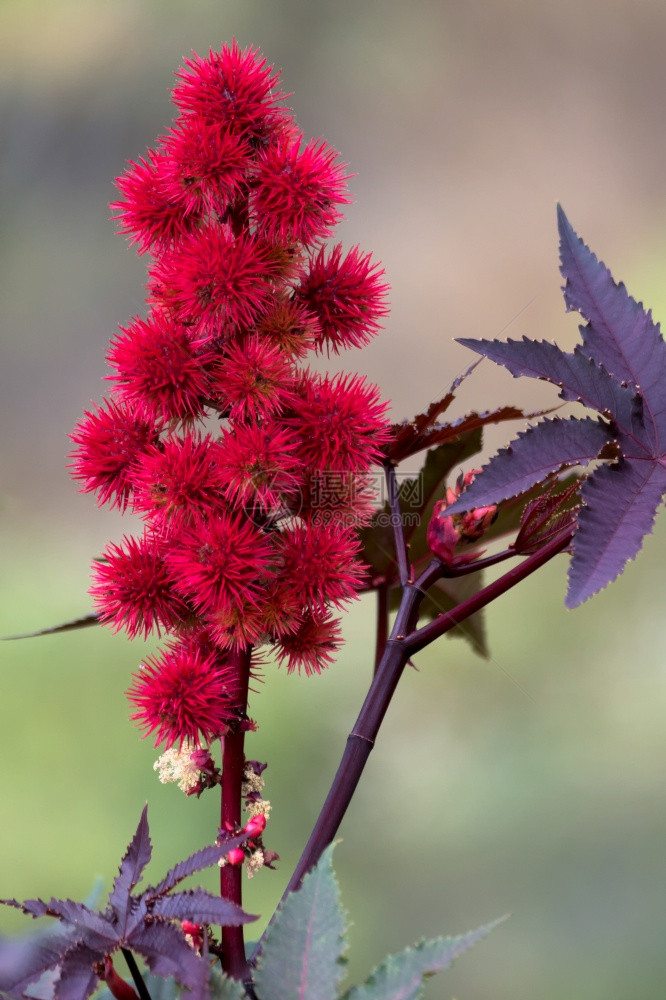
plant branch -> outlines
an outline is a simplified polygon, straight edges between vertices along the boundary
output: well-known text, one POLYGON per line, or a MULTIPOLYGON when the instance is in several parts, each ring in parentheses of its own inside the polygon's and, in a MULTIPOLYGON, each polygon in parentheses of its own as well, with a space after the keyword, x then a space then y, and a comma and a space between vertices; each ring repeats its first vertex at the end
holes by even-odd
MULTIPOLYGON (((403 644, 404 635, 412 630, 418 618, 418 609, 426 593, 417 583, 406 585, 392 632, 355 724, 348 737, 341 761, 326 799, 309 839, 282 898, 299 887, 303 877, 317 862, 326 846, 333 840, 352 798, 403 670, 409 658, 403 644)), ((259 953, 266 931, 253 952, 251 961, 255 960, 259 953)), ((429 568, 431 575, 434 571, 441 572, 441 566, 433 564, 429 568)))
POLYGON ((451 567, 444 566, 444 571, 442 575, 446 578, 456 578, 489 568, 505 561, 510 558, 514 558, 521 555, 511 546, 487 557, 482 558, 466 563, 451 567))
POLYGON ((384 467, 388 493, 388 500, 394 534, 394 542, 401 586, 406 586, 412 579, 408 556, 408 550, 404 535, 399 495, 394 464, 389 460, 385 460, 384 467))
MULTIPOLYGON (((541 549, 469 599, 423 628, 414 631, 418 616, 418 609, 429 587, 443 575, 444 568, 439 560, 433 560, 416 581, 404 588, 402 600, 391 635, 356 722, 348 737, 341 761, 326 799, 309 839, 282 898, 299 887, 303 877, 317 862, 326 846, 333 840, 353 796, 387 710, 405 666, 411 656, 529 576, 566 547, 571 542, 572 532, 567 529, 541 549)), ((261 948, 263 935, 251 957, 254 962, 261 948)))
POLYGON ((573 533, 569 527, 521 563, 456 607, 405 638, 404 645, 410 656, 420 651, 436 639, 506 592, 538 569, 570 544, 573 533))
POLYGON ((133 954, 128 948, 122 948, 121 950, 141 1000, 151 1000, 151 996, 139 969, 133 954))
MULTIPOLYGON (((238 705, 239 722, 223 739, 223 751, 221 785, 221 827, 234 833, 241 825, 241 790, 245 763, 244 750, 245 726, 249 681, 251 651, 250 647, 231 653, 240 685, 238 705)), ((248 970, 244 944, 243 927, 239 926, 222 927, 222 967, 230 977, 241 980, 247 976, 248 970)), ((242 865, 225 864, 220 870, 220 896, 242 906, 242 865)))
POLYGON ((376 587, 377 598, 376 625, 375 660, 374 668, 375 672, 377 671, 386 647, 388 632, 389 610, 389 584, 384 581, 376 587))

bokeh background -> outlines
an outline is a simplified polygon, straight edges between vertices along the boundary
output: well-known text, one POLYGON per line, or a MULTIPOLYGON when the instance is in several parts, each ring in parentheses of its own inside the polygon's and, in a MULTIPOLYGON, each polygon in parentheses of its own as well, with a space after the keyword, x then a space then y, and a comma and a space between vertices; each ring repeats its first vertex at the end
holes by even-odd
MULTIPOLYGON (((561 200, 574 226, 657 317, 666 315, 666 127, 666 6, 659 0, 464 0, 334 0, 0 0, 0 307, 1 327, 0 632, 7 636, 86 614, 89 559, 133 526, 77 493, 65 470, 69 431, 103 387, 105 347, 118 326, 143 309, 144 268, 108 220, 113 178, 171 122, 171 74, 186 56, 232 39, 257 46, 279 68, 305 134, 325 137, 351 166, 353 199, 339 237, 381 258, 392 286, 392 312, 385 333, 366 349, 336 360, 336 367, 365 372, 382 386, 397 419, 414 413, 440 394, 470 361, 453 336, 545 336, 570 349, 578 335, 575 317, 565 315, 559 288, 554 204, 561 200)), ((539 1000, 663 1000, 666 977, 666 770, 663 561, 666 524, 662 523, 620 581, 574 613, 564 611, 565 558, 493 606, 487 618, 492 657, 480 661, 458 639, 426 650, 404 678, 342 833, 335 860, 352 924, 350 978, 357 981, 385 954, 426 935, 460 932, 508 911, 512 919, 428 987, 429 998, 539 1000)), ((154 875, 215 836, 217 805, 212 796, 194 802, 155 780, 153 748, 130 726, 124 692, 145 648, 96 629, 1 646, 0 895, 86 895, 98 872, 109 881, 147 799, 155 848, 154 875)), ((274 804, 267 842, 283 857, 279 872, 263 872, 248 884, 247 908, 267 915, 275 904, 314 820, 368 680, 374 606, 362 600, 347 617, 348 644, 335 667, 315 679, 289 677, 270 667, 250 707, 260 726, 248 752, 269 762, 266 794, 274 804)), ((483 364, 466 386, 459 406, 552 405, 556 393, 545 385, 529 386, 483 364)), ((23 917, 0 912, 0 930, 24 928, 23 917)), ((491 451, 517 429, 505 426, 488 437, 491 451)))

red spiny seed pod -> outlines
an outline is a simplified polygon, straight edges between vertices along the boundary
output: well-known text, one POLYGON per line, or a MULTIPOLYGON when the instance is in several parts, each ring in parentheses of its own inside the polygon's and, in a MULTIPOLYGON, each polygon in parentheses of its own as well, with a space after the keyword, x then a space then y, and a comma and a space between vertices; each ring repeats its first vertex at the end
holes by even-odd
POLYGON ((101 502, 133 511, 144 521, 144 537, 109 546, 94 572, 92 592, 104 624, 134 636, 166 631, 167 647, 145 661, 128 691, 135 723, 169 748, 207 744, 233 726, 252 726, 239 702, 238 664, 251 649, 271 649, 286 670, 315 674, 330 664, 341 641, 338 621, 331 613, 354 599, 365 581, 358 532, 373 512, 368 484, 390 431, 379 389, 358 374, 316 375, 305 366, 306 359, 366 344, 381 328, 388 289, 381 266, 359 248, 325 247, 348 201, 346 168, 323 139, 307 140, 296 126, 278 85, 278 75, 257 50, 233 43, 204 57, 193 55, 178 73, 173 97, 178 117, 143 157, 131 163, 117 181, 120 197, 112 207, 120 229, 141 253, 149 251, 148 311, 119 331, 108 349, 110 398, 86 414, 73 433, 72 475, 101 502))
POLYGON ((305 268, 295 292, 296 299, 304 304, 319 322, 318 349, 336 353, 348 347, 361 347, 368 343, 381 327, 380 321, 388 312, 386 301, 389 286, 381 280, 384 272, 380 265, 373 263, 370 254, 362 254, 356 246, 343 257, 341 245, 337 245, 327 256, 326 249, 320 249, 305 268))
POLYGON ((350 202, 346 194, 344 165, 336 164, 337 153, 322 140, 312 141, 302 147, 302 136, 278 138, 260 153, 255 174, 251 210, 256 225, 268 238, 283 241, 295 240, 307 246, 330 236, 333 228, 343 217, 338 207, 350 202))
POLYGON ((114 631, 124 628, 131 637, 141 634, 146 638, 150 632, 173 629, 189 615, 187 604, 178 593, 164 557, 164 545, 158 536, 148 533, 140 538, 126 537, 121 545, 109 544, 102 559, 94 565, 91 592, 103 621, 113 627, 114 631))
POLYGON ((112 373, 108 378, 114 383, 114 395, 129 406, 142 407, 153 422, 167 424, 175 420, 190 423, 203 417, 209 392, 209 379, 207 367, 216 357, 197 346, 191 328, 179 323, 171 313, 157 309, 144 320, 137 318, 112 341, 107 357, 112 373))
POLYGON ((189 641, 173 644, 158 656, 148 657, 135 677, 128 693, 129 700, 137 709, 131 717, 145 732, 146 737, 156 731, 155 747, 164 741, 167 749, 177 743, 181 748, 185 740, 199 746, 200 735, 208 742, 221 736, 236 719, 237 701, 236 677, 232 667, 222 654, 207 653, 189 641))

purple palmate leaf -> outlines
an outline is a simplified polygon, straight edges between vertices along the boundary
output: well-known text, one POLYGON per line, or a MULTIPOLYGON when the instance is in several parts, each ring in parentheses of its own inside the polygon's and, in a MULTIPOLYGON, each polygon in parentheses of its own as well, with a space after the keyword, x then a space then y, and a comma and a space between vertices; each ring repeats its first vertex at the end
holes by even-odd
POLYGON ((643 537, 651 531, 666 485, 666 469, 657 464, 623 460, 616 465, 603 466, 584 482, 581 488, 582 507, 578 515, 579 527, 573 542, 573 557, 569 571, 569 586, 566 602, 567 607, 575 607, 615 578, 622 570, 626 562, 636 556, 642 545, 643 537))
POLYGON ((568 401, 576 401, 601 413, 612 414, 615 423, 628 434, 632 434, 634 429, 640 431, 640 420, 641 408, 640 397, 634 387, 622 385, 601 366, 585 356, 577 346, 573 353, 566 353, 555 345, 545 341, 534 341, 525 337, 520 341, 477 341, 460 338, 459 342, 507 368, 515 377, 526 376, 547 380, 560 387, 560 397, 568 401))
POLYGON ((248 838, 247 834, 225 837, 223 843, 206 846, 174 866, 157 885, 146 890, 146 895, 153 899, 170 891, 184 879, 215 864, 232 849, 240 846, 246 842, 248 838))
POLYGON ((159 898, 151 906, 151 911, 154 915, 167 918, 185 919, 199 923, 216 924, 227 926, 235 924, 238 917, 238 907, 223 897, 213 895, 202 889, 195 889, 159 898))
POLYGON ((581 328, 583 352, 605 368, 620 381, 629 382, 641 391, 645 401, 647 411, 662 442, 666 428, 666 354, 659 326, 652 321, 651 313, 629 295, 623 283, 616 283, 609 270, 592 252, 573 230, 562 209, 558 205, 558 225, 560 237, 561 272, 566 282, 563 289, 567 309, 578 311, 589 323, 581 328))
POLYGON ((84 945, 79 945, 69 951, 61 964, 56 991, 57 1000, 76 1000, 83 996, 88 996, 98 987, 98 976, 92 970, 92 966, 97 956, 96 951, 84 945))
POLYGON ((446 509, 447 515, 476 507, 492 505, 524 492, 564 466, 585 465, 596 458, 602 450, 613 438, 611 430, 603 421, 589 417, 568 419, 558 418, 546 419, 522 432, 505 448, 492 458, 482 471, 464 491, 460 499, 446 509))
POLYGON ((564 290, 567 307, 579 310, 589 324, 582 328, 583 343, 569 355, 550 343, 527 340, 502 342, 462 340, 463 344, 508 368, 515 375, 543 378, 559 386, 561 398, 578 401, 598 411, 605 420, 592 421, 589 417, 544 421, 524 433, 496 455, 446 513, 454 514, 519 494, 556 470, 574 464, 588 465, 593 458, 610 459, 613 465, 601 465, 588 473, 581 491, 582 504, 576 520, 566 605, 573 608, 613 580, 640 549, 644 535, 652 530, 656 510, 666 490, 666 347, 658 327, 577 236, 558 207, 561 248, 561 271, 566 280, 564 290))
POLYGON ((156 887, 147 887, 141 895, 132 893, 151 855, 147 813, 144 808, 136 831, 121 863, 105 913, 99 913, 71 900, 28 900, 23 903, 12 900, 0 900, 34 917, 53 916, 62 922, 65 931, 32 943, 27 950, 21 943, 0 949, 0 990, 10 998, 22 998, 26 988, 50 968, 58 973, 57 998, 65 1000, 86 1000, 98 984, 97 970, 117 949, 127 949, 143 956, 152 972, 160 976, 172 976, 191 991, 193 999, 207 996, 208 962, 191 948, 179 923, 184 917, 205 924, 210 919, 225 926, 236 926, 257 919, 232 902, 214 897, 201 888, 175 894, 169 892, 179 881, 191 874, 218 862, 230 849, 248 840, 248 833, 228 838, 224 842, 203 849, 176 865, 156 887))
POLYGON ((121 862, 119 872, 114 881, 109 900, 109 904, 115 914, 117 920, 120 925, 124 925, 127 915, 127 910, 131 897, 131 891, 141 880, 143 872, 152 855, 152 848, 148 830, 147 805, 142 812, 138 827, 121 862))

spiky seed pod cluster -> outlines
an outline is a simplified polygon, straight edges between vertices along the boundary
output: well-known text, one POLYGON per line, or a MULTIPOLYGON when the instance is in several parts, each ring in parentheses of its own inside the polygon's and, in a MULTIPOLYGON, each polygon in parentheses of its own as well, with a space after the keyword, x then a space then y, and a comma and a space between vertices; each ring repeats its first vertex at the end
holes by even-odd
POLYGON ((237 716, 236 652, 270 643, 288 671, 318 672, 331 661, 341 639, 335 611, 355 597, 363 576, 356 528, 370 516, 366 477, 389 433, 379 389, 358 375, 321 376, 305 366, 306 357, 365 345, 377 332, 387 311, 383 270, 356 247, 325 246, 348 201, 345 167, 324 140, 305 141, 283 99, 276 74, 255 49, 242 50, 235 43, 205 57, 193 56, 178 73, 173 99, 179 113, 171 128, 116 181, 121 197, 112 207, 121 229, 141 253, 149 253, 147 313, 121 329, 108 350, 110 393, 73 431, 72 475, 103 504, 135 512, 143 521, 143 533, 109 546, 94 568, 92 593, 103 622, 130 635, 167 634, 166 647, 137 673, 129 693, 137 723, 168 747, 198 744, 223 734, 237 716))

